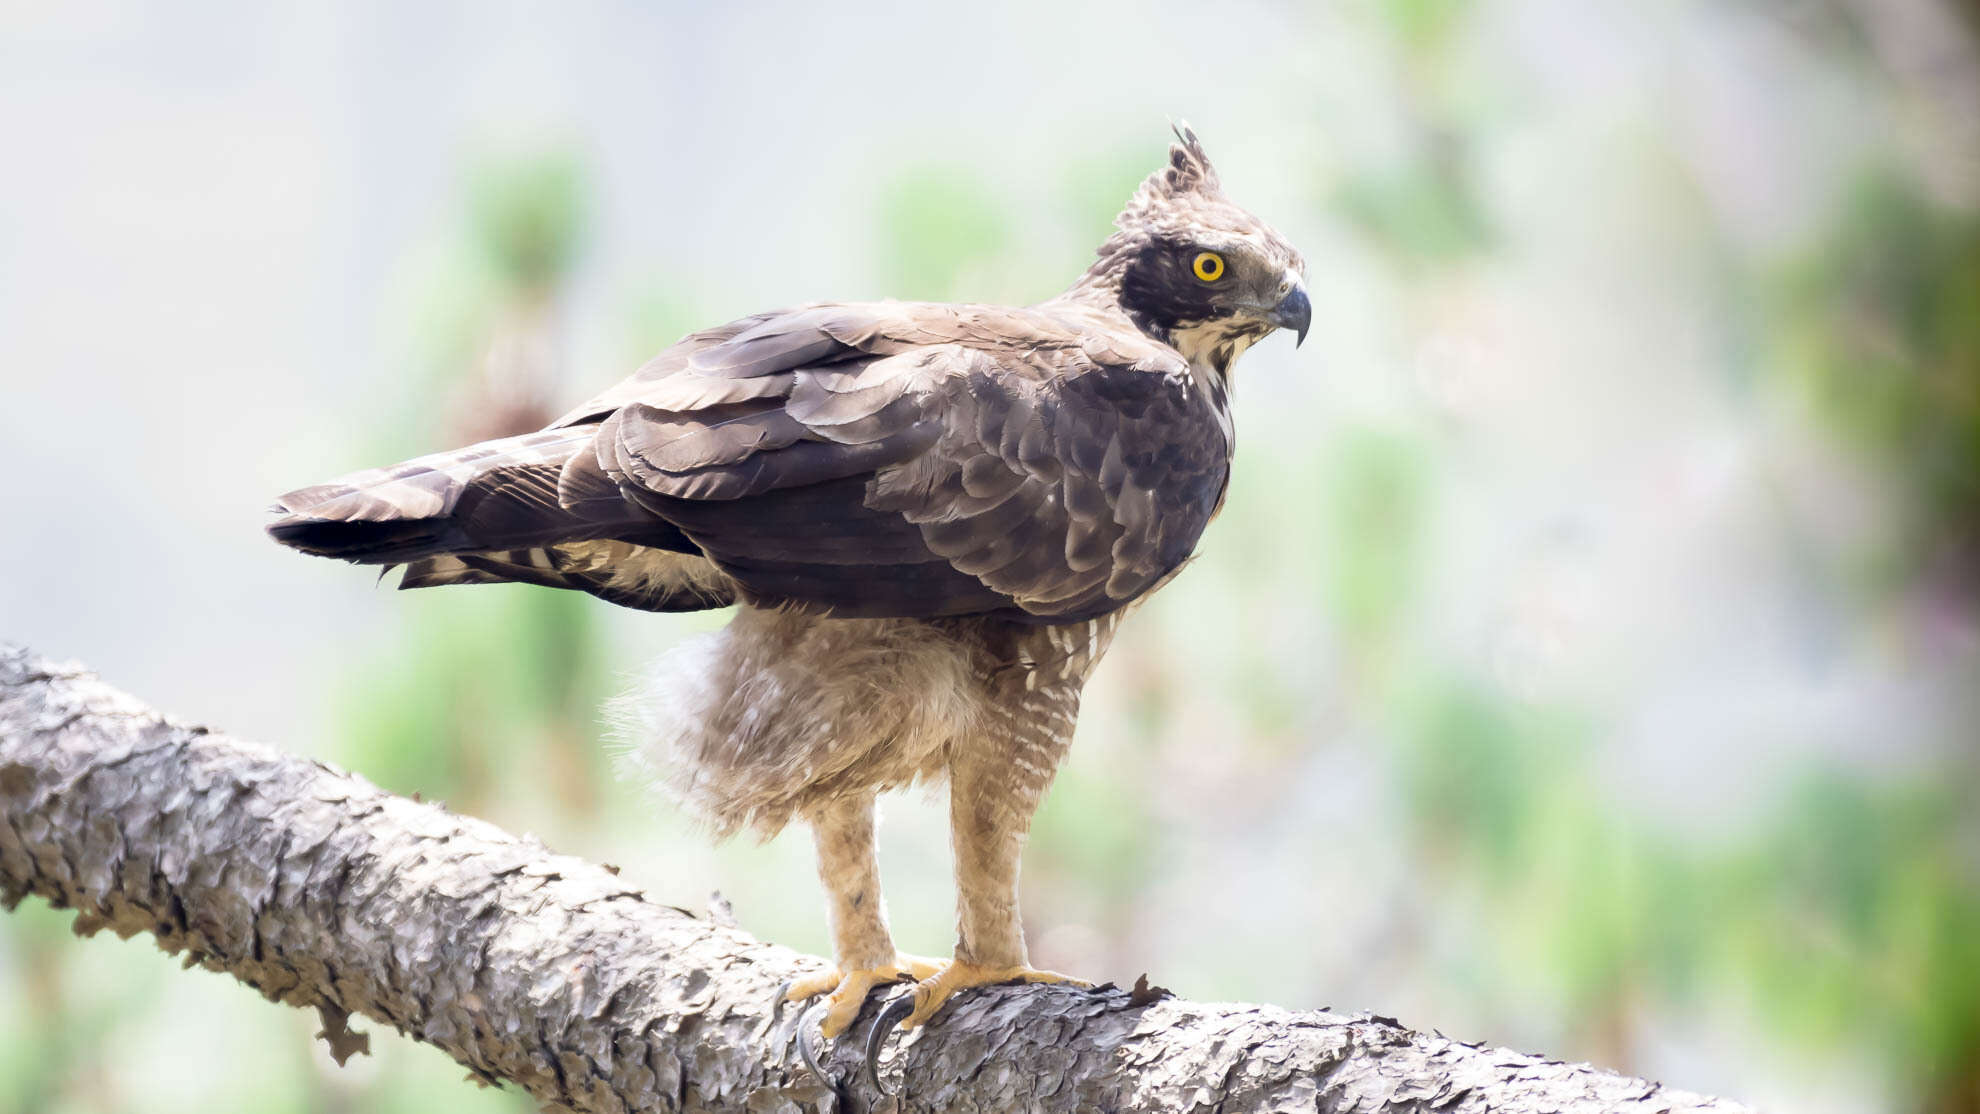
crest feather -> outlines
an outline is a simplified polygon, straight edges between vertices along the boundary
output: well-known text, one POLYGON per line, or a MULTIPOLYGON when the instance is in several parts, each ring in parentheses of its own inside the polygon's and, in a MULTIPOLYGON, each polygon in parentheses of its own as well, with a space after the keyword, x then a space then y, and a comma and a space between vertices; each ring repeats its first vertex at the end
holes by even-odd
POLYGON ((1177 140, 1170 147, 1170 165, 1161 173, 1169 193, 1199 192, 1213 194, 1222 192, 1219 179, 1193 129, 1185 122, 1178 121, 1171 126, 1177 140))
POLYGON ((1207 198, 1221 197, 1220 181, 1197 136, 1187 123, 1178 122, 1172 125, 1176 140, 1170 147, 1168 164, 1145 179, 1117 223, 1125 227, 1127 222, 1147 222, 1174 202, 1189 195, 1197 195, 1207 198))

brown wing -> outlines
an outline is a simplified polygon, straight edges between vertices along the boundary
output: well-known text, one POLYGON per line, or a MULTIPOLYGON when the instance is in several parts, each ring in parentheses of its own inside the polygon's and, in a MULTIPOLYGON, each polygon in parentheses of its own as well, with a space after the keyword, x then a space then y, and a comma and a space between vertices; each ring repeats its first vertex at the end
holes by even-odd
POLYGON ((1073 621, 1107 613, 1153 587, 1186 559, 1222 497, 1230 450, 1214 409, 1173 353, 1134 336, 1114 336, 1041 310, 885 303, 817 306, 752 319, 722 339, 648 365, 658 373, 630 381, 566 420, 602 420, 597 437, 562 472, 567 499, 609 480, 640 506, 675 526, 758 602, 796 601, 856 616, 935 616, 994 611, 1041 621, 1073 621))

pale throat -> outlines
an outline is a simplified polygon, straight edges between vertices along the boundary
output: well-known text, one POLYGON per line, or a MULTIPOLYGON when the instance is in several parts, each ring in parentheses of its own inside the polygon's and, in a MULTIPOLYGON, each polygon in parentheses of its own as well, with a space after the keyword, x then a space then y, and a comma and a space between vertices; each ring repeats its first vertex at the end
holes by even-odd
POLYGON ((1220 378, 1225 378, 1238 357, 1265 334, 1258 324, 1226 318, 1179 326, 1168 331, 1169 344, 1180 353, 1199 376, 1213 373, 1220 378))

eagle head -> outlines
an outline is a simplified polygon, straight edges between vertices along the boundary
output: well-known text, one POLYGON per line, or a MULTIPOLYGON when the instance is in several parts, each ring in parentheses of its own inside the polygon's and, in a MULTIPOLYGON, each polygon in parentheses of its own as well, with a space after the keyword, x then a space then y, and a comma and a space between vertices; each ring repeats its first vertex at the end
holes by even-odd
POLYGON ((1301 253, 1259 218, 1228 200, 1198 138, 1187 125, 1177 125, 1167 165, 1148 177, 1115 222, 1119 231, 1101 247, 1098 259, 1077 288, 1104 290, 1142 331, 1176 348, 1194 365, 1212 368, 1222 375, 1248 346, 1279 328, 1292 328, 1301 343, 1310 325, 1311 306, 1303 281, 1305 266, 1301 253))

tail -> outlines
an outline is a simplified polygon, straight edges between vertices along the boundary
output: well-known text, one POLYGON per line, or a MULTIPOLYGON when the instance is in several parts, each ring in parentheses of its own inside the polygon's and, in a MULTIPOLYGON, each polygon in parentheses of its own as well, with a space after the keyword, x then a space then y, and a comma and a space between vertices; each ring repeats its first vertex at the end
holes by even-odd
POLYGON ((356 474, 284 495, 273 509, 279 516, 267 529, 277 541, 309 553, 368 564, 407 566, 400 588, 514 582, 581 591, 622 606, 651 611, 686 611, 728 606, 736 601, 736 587, 677 527, 629 502, 600 466, 591 446, 598 427, 584 424, 496 440, 356 474))
POLYGON ((529 433, 422 457, 386 468, 369 470, 283 495, 272 509, 279 517, 266 528, 278 542, 306 552, 360 563, 393 565, 443 555, 513 549, 615 536, 647 522, 613 487, 560 493, 560 480, 567 462, 588 448, 597 427, 580 426, 529 433))

